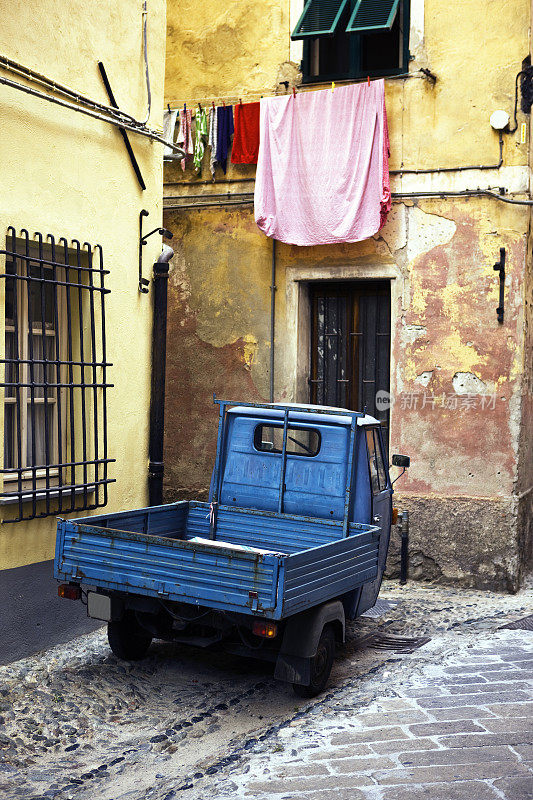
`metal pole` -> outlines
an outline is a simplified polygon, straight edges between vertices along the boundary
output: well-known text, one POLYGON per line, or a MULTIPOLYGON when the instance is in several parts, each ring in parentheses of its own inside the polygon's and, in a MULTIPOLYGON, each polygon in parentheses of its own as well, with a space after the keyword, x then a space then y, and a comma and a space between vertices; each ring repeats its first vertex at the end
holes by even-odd
MULTIPOLYGON (((122 137, 128 154, 133 168, 142 191, 147 188, 142 175, 136 158, 130 143, 127 132, 123 128, 119 128, 122 137)), ((113 107, 118 109, 118 105, 116 101, 112 90, 109 81, 103 62, 99 61, 98 65, 103 82, 110 102, 113 107)))
POLYGON ((276 266, 276 240, 272 238, 272 255, 271 278, 271 307, 270 330, 270 391, 269 396, 270 402, 274 402, 274 387, 275 345, 274 341, 275 333, 275 318, 276 266))
POLYGON ((401 537, 401 552, 400 575, 400 585, 406 585, 408 574, 408 556, 409 534, 409 512, 404 510, 401 514, 401 527, 400 531, 401 537))
POLYGON ((164 464, 163 459, 165 384, 166 351, 167 306, 169 267, 168 262, 174 253, 170 247, 164 246, 163 252, 158 260, 154 265, 153 286, 153 298, 152 374, 151 381, 150 421, 149 446, 149 506, 161 505, 163 501, 163 484, 164 464))

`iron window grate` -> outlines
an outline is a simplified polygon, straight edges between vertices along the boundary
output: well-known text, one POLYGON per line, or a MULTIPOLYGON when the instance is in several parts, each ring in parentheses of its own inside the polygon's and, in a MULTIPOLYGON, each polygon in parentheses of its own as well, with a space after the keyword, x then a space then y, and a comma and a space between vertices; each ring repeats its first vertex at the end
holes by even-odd
POLYGON ((106 506, 108 499, 108 485, 116 479, 109 477, 108 465, 116 460, 108 457, 107 424, 107 390, 113 386, 107 379, 107 369, 112 366, 106 357, 105 297, 109 292, 103 281, 109 271, 104 269, 102 248, 74 240, 70 248, 66 238, 36 233, 32 239, 25 228, 18 236, 14 227, 9 226, 6 250, 0 250, 5 258, 5 270, 0 276, 5 282, 5 354, 0 361, 4 366, 3 386, 4 394, 4 458, 1 472, 3 481, 0 505, 19 507, 15 515, 4 513, 5 523, 106 506))

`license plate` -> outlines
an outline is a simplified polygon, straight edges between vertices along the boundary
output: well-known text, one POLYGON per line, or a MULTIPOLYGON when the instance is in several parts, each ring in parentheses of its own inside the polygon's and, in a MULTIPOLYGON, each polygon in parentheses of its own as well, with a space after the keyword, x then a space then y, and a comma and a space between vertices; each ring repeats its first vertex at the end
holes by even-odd
POLYGON ((87 604, 88 614, 89 617, 105 621, 111 621, 111 597, 93 592, 89 592, 87 604))

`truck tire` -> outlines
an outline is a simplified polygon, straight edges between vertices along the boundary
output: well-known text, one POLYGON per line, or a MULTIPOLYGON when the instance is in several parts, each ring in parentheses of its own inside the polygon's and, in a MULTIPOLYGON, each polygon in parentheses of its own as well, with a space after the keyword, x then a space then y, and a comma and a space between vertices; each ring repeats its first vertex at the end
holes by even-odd
POLYGON ((108 639, 112 652, 119 658, 125 660, 140 660, 146 655, 152 640, 152 635, 138 623, 134 612, 130 611, 126 611, 123 617, 120 621, 112 622, 108 622, 108 639))
POLYGON ((329 624, 324 627, 318 643, 316 654, 310 659, 311 677, 309 685, 293 684, 293 689, 296 695, 306 698, 311 698, 319 694, 323 691, 330 675, 335 653, 335 638, 333 626, 329 624))

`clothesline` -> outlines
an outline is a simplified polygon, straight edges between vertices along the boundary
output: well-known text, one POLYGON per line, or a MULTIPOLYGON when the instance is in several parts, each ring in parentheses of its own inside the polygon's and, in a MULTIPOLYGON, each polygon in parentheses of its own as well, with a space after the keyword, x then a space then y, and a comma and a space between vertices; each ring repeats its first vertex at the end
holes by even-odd
MULTIPOLYGON (((212 105, 231 104, 251 102, 255 102, 265 97, 283 96, 292 93, 292 86, 285 91, 274 91, 270 87, 263 91, 259 90, 251 93, 236 93, 226 96, 221 96, 201 97, 168 101, 164 110, 174 111, 182 109, 184 105, 192 111, 199 104, 203 107, 212 107, 212 105)), ((319 85, 302 85, 294 88, 296 92, 322 91, 330 86, 330 82, 323 82, 319 85)), ((421 78, 428 79, 428 75, 421 72, 403 73, 396 75, 386 76, 386 80, 392 79, 421 78)), ((363 78, 340 80, 333 82, 333 86, 367 82, 368 78, 363 78)), ((384 79, 380 77, 374 79, 370 78, 370 82, 384 79)), ((286 82, 280 82, 280 86, 286 82)))
POLYGON ((262 93, 261 95, 244 95, 238 96, 234 95, 230 96, 211 98, 188 99, 180 102, 173 101, 165 106, 165 111, 175 111, 183 109, 184 106, 194 112, 195 108, 199 105, 208 110, 212 106, 216 107, 224 104, 231 105, 235 105, 238 103, 256 102, 260 99, 266 96, 283 96, 285 93, 279 95, 262 93))
POLYGON ((268 236, 285 243, 303 246, 355 242, 372 237, 385 223, 391 204, 388 162, 389 144, 383 79, 371 82, 361 84, 301 93, 298 102, 293 102, 290 90, 276 101, 263 104, 256 102, 213 107, 205 106, 196 110, 196 125, 192 124, 193 108, 180 108, 164 114, 167 136, 172 140, 174 125, 179 117, 177 144, 182 144, 185 155, 180 161, 183 171, 192 158, 197 172, 201 171, 205 147, 209 147, 209 167, 214 181, 217 165, 226 173, 228 155, 235 164, 257 164, 254 199, 254 213, 257 226, 268 236), (195 128, 197 135, 193 146, 192 137, 195 128))

